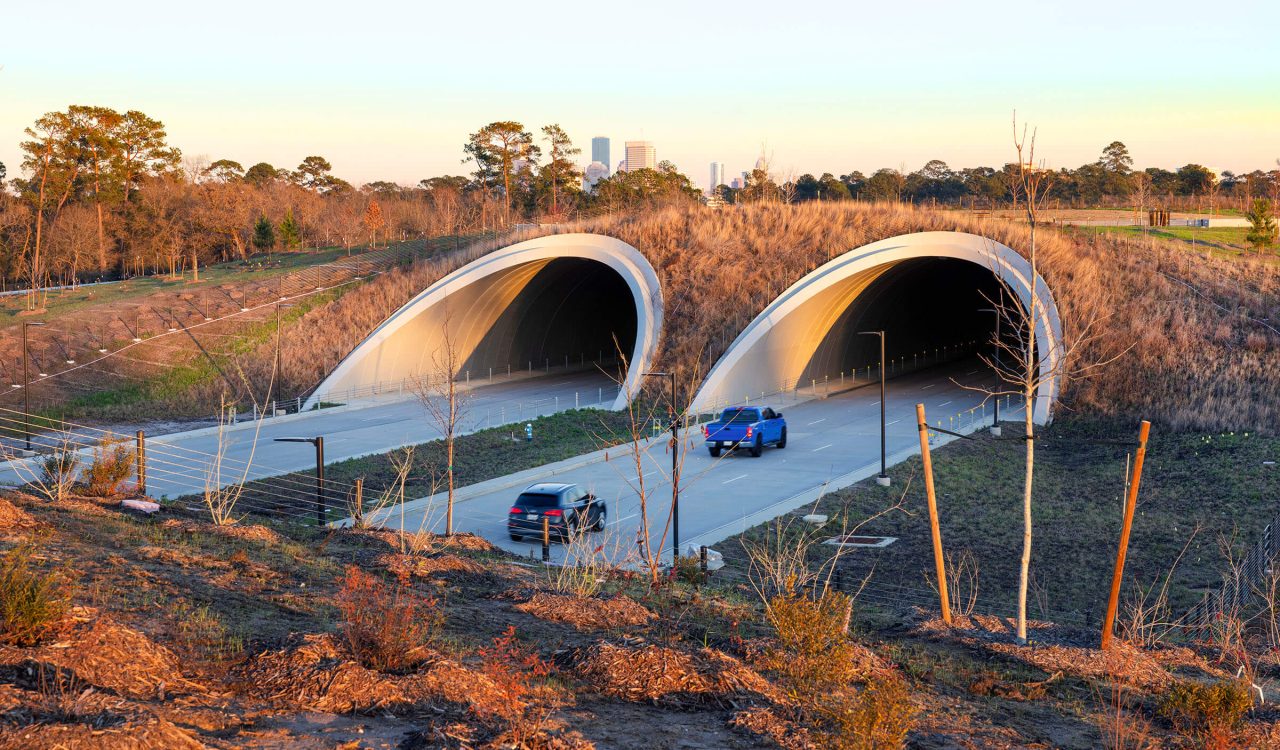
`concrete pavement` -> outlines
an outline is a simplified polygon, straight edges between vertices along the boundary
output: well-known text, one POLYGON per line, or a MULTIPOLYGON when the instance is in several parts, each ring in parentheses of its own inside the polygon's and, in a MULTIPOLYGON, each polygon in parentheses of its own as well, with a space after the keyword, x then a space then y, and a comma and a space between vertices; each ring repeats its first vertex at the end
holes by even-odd
MULTIPOLYGON (((680 499, 681 547, 713 544, 761 522, 811 502, 823 492, 832 491, 878 473, 880 445, 879 388, 865 387, 825 398, 785 406, 789 432, 787 449, 767 448, 760 459, 743 452, 711 459, 698 432, 685 436, 680 499)), ((538 545, 510 540, 504 523, 512 501, 523 487, 535 481, 569 482, 584 486, 608 503, 609 518, 605 532, 590 535, 590 545, 602 547, 619 561, 634 551, 641 520, 641 484, 648 501, 647 516, 655 546, 669 515, 671 461, 666 438, 642 442, 639 464, 629 446, 625 445, 465 488, 455 495, 455 529, 477 533, 504 548, 522 554, 534 554, 538 545)), ((961 387, 994 383, 994 376, 975 360, 967 360, 901 376, 889 382, 885 434, 890 465, 919 452, 914 404, 924 402, 932 425, 970 410, 983 402, 982 394, 961 387)), ((438 495, 408 503, 388 513, 383 525, 411 530, 438 530, 443 527, 444 496, 438 495)), ((977 412, 949 428, 961 433, 989 424, 990 406, 984 423, 977 412)), ((566 549, 557 543, 551 552, 554 560, 564 560, 566 549)), ((1022 412, 1010 409, 1004 419, 1019 419, 1022 412)), ((670 558, 670 536, 663 552, 670 558)))

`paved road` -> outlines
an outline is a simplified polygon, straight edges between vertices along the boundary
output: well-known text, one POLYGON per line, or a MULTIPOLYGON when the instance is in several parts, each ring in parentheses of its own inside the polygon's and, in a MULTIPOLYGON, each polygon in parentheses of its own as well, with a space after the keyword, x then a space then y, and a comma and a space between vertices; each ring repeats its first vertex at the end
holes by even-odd
MULTIPOLYGON (((220 443, 216 427, 169 434, 147 440, 148 492, 156 497, 202 493, 210 476, 217 476, 219 486, 296 471, 310 472, 315 464, 314 449, 309 444, 275 443, 273 438, 325 436, 325 463, 366 455, 388 452, 400 447, 441 438, 440 432, 416 399, 387 398, 348 406, 241 423, 227 430, 220 468, 215 458, 220 443)), ((601 372, 577 370, 471 388, 463 433, 490 426, 512 423, 580 406, 596 406, 600 399, 611 405, 618 387, 601 372)), ((31 479, 27 461, 0 462, 0 484, 19 484, 31 479)))
MULTIPOLYGON (((835 489, 879 472, 879 388, 865 387, 828 398, 787 405, 784 412, 790 430, 786 449, 767 448, 760 459, 745 453, 711 458, 698 435, 688 437, 681 479, 681 546, 711 544, 811 501, 824 489, 835 489)), ((608 502, 609 520, 606 531, 589 538, 618 560, 634 551, 640 520, 640 476, 650 501, 648 515, 655 539, 666 523, 670 505, 670 457, 663 439, 646 445, 639 473, 629 448, 622 446, 552 466, 478 484, 461 491, 455 512, 455 528, 480 534, 502 547, 521 554, 533 554, 535 545, 509 540, 504 521, 513 498, 529 481, 577 482, 608 502)), ((893 464, 919 451, 914 405, 923 401, 932 424, 981 404, 982 396, 951 381, 972 385, 994 382, 994 377, 973 359, 905 375, 890 381, 887 412, 887 452, 893 464)), ((408 503, 403 513, 398 509, 385 520, 385 526, 437 530, 442 526, 442 498, 438 496, 408 503)), ((555 544, 552 559, 564 559, 565 549, 555 544)), ((1016 419, 1020 413, 1002 413, 1002 418, 1016 419)), ((968 418, 957 430, 971 428, 968 418)))

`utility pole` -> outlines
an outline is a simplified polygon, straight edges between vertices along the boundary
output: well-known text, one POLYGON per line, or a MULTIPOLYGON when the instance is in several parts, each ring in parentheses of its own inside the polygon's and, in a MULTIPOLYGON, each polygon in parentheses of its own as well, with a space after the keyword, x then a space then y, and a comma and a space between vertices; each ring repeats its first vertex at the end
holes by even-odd
POLYGON ((680 444, 679 440, 676 404, 676 381, 674 372, 645 372, 644 377, 667 377, 670 381, 670 393, 669 412, 671 439, 672 469, 672 512, 673 564, 680 556, 679 544, 678 508, 679 492, 679 452, 680 444))
POLYGON ((24 413, 23 418, 25 441, 25 448, 29 453, 32 449, 32 422, 30 402, 30 386, 28 356, 28 337, 27 332, 28 326, 44 326, 45 322, 37 321, 22 321, 23 370, 24 413))
POLYGON ((881 467, 880 472, 876 479, 878 485, 888 487, 891 483, 891 479, 886 473, 886 392, 885 333, 883 329, 877 331, 860 331, 858 335, 875 335, 879 337, 880 353, 879 367, 880 371, 880 419, 881 467))

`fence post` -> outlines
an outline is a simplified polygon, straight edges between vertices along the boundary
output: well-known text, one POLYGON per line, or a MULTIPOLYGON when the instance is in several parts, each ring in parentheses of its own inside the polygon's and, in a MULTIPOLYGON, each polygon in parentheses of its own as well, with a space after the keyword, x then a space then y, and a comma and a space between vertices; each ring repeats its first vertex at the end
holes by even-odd
POLYGON ((917 403, 916 409, 919 437, 922 454, 922 459, 935 565, 935 573, 937 581, 943 618, 949 626, 952 622, 952 614, 949 602, 945 563, 940 532, 934 485, 926 415, 923 403, 917 403))
POLYGON ((146 479, 145 431, 139 429, 136 433, 136 482, 139 494, 144 496, 147 494, 146 479))
POLYGON ((546 562, 550 560, 550 545, 549 520, 545 515, 542 519, 542 547, 541 551, 542 561, 546 562))
POLYGON ((705 573, 708 571, 708 560, 707 547, 704 545, 699 548, 699 565, 702 572, 705 573))

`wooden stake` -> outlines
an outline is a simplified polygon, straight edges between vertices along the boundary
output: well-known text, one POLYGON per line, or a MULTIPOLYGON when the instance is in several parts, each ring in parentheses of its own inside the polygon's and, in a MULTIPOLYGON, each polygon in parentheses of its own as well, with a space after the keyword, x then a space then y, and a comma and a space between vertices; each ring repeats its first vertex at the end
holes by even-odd
POLYGON ((921 402, 916 407, 919 436, 921 446, 928 508, 935 561, 935 569, 943 618, 947 624, 952 624, 952 612, 950 608, 945 565, 936 502, 925 408, 921 402))
POLYGON ((1132 474, 1127 493, 1121 534, 1106 613, 1101 634, 1101 648, 1105 651, 1109 646, 1113 636, 1114 621, 1117 613, 1118 601, 1133 519, 1150 428, 1150 422, 1144 420, 1141 424, 1139 438, 1139 446, 1134 459, 1132 474))

